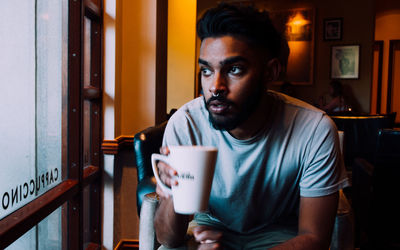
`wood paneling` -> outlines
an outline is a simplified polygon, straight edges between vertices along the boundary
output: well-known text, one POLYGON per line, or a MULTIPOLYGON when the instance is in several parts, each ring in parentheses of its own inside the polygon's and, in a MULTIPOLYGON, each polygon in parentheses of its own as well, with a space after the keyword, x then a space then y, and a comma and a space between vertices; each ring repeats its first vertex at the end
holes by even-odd
POLYGON ((122 238, 115 248, 115 250, 138 250, 139 248, 139 242, 138 240, 134 240, 123 239, 122 238))
POLYGON ((102 150, 104 154, 110 154, 114 155, 118 153, 121 149, 133 149, 133 140, 134 136, 120 136, 113 140, 103 140, 103 142, 101 146, 101 150, 102 150))

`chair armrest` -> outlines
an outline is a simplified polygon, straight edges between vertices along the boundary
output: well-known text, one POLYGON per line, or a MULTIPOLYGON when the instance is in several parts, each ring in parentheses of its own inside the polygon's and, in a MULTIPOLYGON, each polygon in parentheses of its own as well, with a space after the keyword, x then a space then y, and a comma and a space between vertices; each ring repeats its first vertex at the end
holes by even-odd
POLYGON ((138 183, 136 192, 137 204, 137 208, 138 214, 140 217, 141 209, 142 205, 145 198, 147 194, 155 192, 156 188, 156 181, 154 177, 147 177, 143 179, 138 183))
POLYGON ((161 245, 157 242, 154 227, 154 216, 158 203, 158 197, 155 192, 144 195, 144 197, 140 214, 139 237, 139 250, 152 250, 156 249, 161 245))
POLYGON ((159 153, 159 150, 162 144, 163 135, 168 121, 162 123, 153 127, 150 127, 142 131, 135 134, 133 143, 134 145, 135 158, 136 162, 138 182, 141 182, 145 178, 153 175, 151 161, 151 155, 154 153, 159 153))

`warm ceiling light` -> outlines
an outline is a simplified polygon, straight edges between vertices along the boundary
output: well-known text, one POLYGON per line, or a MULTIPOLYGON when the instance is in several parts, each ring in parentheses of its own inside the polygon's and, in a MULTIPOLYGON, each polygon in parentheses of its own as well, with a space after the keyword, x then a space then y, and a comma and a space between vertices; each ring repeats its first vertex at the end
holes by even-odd
POLYGON ((299 12, 297 12, 295 16, 290 18, 289 19, 286 25, 289 26, 289 34, 293 35, 300 34, 304 31, 303 28, 305 25, 310 24, 310 21, 306 20, 303 15, 299 12))

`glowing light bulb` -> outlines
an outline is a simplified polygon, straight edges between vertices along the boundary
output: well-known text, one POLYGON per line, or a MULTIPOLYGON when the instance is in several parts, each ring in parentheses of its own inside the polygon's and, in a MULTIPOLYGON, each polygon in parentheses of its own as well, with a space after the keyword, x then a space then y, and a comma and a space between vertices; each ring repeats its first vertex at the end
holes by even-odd
POLYGON ((286 25, 289 27, 289 35, 298 35, 304 32, 304 26, 310 23, 310 21, 306 20, 303 15, 299 12, 297 12, 293 17, 289 18, 289 19, 286 25))

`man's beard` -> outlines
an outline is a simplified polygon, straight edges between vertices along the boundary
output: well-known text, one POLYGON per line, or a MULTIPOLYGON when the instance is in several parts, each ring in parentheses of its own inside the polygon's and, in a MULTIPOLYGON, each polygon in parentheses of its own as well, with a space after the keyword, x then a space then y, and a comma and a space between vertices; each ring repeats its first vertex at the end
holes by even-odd
POLYGON ((262 84, 260 84, 260 87, 256 88, 254 92, 248 96, 238 113, 230 116, 219 115, 215 118, 209 110, 210 102, 217 100, 225 103, 232 106, 236 106, 236 104, 228 100, 227 100, 225 96, 213 96, 206 102, 204 95, 203 98, 204 102, 207 109, 209 113, 209 120, 213 127, 218 130, 224 130, 228 131, 232 130, 236 128, 249 118, 249 117, 257 108, 265 91, 265 90, 262 84))

